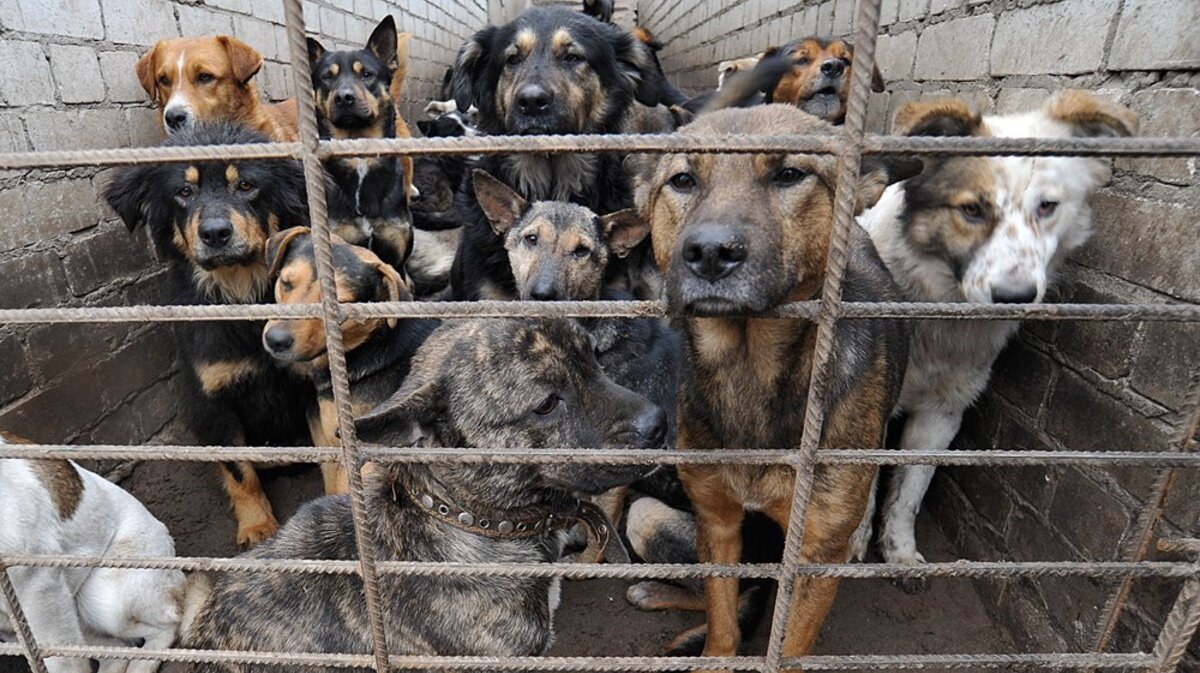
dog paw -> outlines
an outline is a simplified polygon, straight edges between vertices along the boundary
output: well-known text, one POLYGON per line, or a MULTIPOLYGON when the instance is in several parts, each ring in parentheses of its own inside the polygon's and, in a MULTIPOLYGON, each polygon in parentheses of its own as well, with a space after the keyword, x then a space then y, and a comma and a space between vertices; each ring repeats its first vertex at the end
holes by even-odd
POLYGON ((237 534, 237 541, 240 546, 245 547, 252 547, 275 535, 278 530, 279 526, 273 516, 262 520, 250 523, 243 523, 239 524, 237 534))
POLYGON ((696 610, 702 603, 703 598, 687 588, 664 582, 651 580, 637 583, 629 587, 626 592, 626 600, 632 605, 644 611, 661 611, 673 609, 696 610))
MULTIPOLYGON (((930 588, 930 579, 926 577, 898 577, 892 579, 892 584, 908 594, 914 594, 926 591, 930 588)), ((926 563, 925 558, 918 552, 914 551, 909 554, 900 555, 896 554, 886 557, 886 562, 916 566, 926 563)))
POLYGON ((657 591, 661 583, 654 581, 647 581, 637 583, 629 587, 626 592, 626 598, 627 602, 641 610, 648 611, 654 611, 663 609, 661 602, 656 599, 657 591))

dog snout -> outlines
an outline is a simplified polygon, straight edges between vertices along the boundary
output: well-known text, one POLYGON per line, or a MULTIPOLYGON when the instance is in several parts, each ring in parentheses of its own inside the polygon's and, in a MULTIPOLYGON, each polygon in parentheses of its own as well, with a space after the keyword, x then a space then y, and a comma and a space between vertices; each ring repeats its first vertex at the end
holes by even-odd
POLYGON ((190 119, 190 114, 186 108, 179 107, 171 108, 164 111, 164 123, 169 131, 177 131, 185 129, 189 125, 190 119))
POLYGON ((286 352, 291 349, 294 344, 294 339, 290 330, 280 325, 276 325, 268 328, 264 331, 263 338, 263 342, 266 349, 271 353, 276 354, 286 352))
POLYGON ((821 73, 827 77, 834 78, 840 77, 843 73, 845 69, 845 64, 839 59, 827 59, 821 64, 820 69, 821 73))
POLYGON ((1005 285, 992 287, 991 294, 993 303, 1006 303, 1010 304, 1015 303, 1031 303, 1037 300, 1038 290, 1036 285, 1031 283, 1022 285, 1005 285))
POLYGON ((199 237, 204 244, 211 248, 221 248, 228 244, 232 237, 233 231, 232 223, 226 219, 206 219, 201 222, 199 226, 199 237))
POLYGON ((685 237, 682 243, 682 252, 683 260, 694 275, 710 282, 715 282, 733 273, 747 259, 749 252, 747 238, 727 226, 712 224, 697 227, 685 237))
POLYGON ((529 292, 531 299, 542 301, 553 301, 559 299, 559 293, 552 278, 537 278, 534 282, 529 292))
POLYGON ((650 447, 660 447, 666 437, 668 425, 666 413, 657 405, 652 404, 635 419, 633 424, 635 432, 643 440, 643 444, 650 447))
POLYGON ((538 84, 527 84, 520 89, 517 96, 517 101, 522 113, 533 116, 545 113, 553 102, 553 96, 550 91, 538 84))
POLYGON ((357 97, 352 89, 341 89, 334 93, 334 101, 335 105, 345 108, 352 107, 357 104, 357 97))

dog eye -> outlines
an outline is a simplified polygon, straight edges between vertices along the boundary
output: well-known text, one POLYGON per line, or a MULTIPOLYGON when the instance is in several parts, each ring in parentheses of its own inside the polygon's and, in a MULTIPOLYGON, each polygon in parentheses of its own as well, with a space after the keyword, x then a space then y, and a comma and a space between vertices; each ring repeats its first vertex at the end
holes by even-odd
POLYGON ((536 246, 538 242, 538 234, 531 234, 524 235, 524 240, 527 245, 532 246, 536 246))
POLYGON ((369 79, 374 77, 376 74, 369 70, 364 70, 361 74, 362 79, 369 79))
POLYGON ((584 57, 577 53, 571 52, 567 52, 562 58, 563 61, 569 63, 578 63, 583 61, 584 57))
POLYGON ((773 178, 773 182, 778 186, 786 187, 794 185, 802 181, 806 175, 805 171, 791 167, 785 167, 776 172, 773 178))
POLYGON ((170 86, 171 81, 169 77, 163 75, 158 78, 158 82, 160 85, 165 87, 170 86))
POLYGON ((206 84, 214 81, 215 77, 210 73, 202 72, 197 75, 197 82, 201 84, 206 84))
POLYGON ((1037 211, 1037 215, 1042 218, 1046 218, 1051 216, 1055 213, 1058 206, 1058 202, 1046 200, 1040 202, 1037 211))
POLYGON ((670 177, 669 184, 678 191, 685 192, 690 191, 697 186, 697 182, 695 176, 687 172, 682 172, 670 177))
POLYGON ((250 182, 245 180, 241 180, 236 184, 236 189, 241 192, 245 192, 250 191, 254 189, 254 185, 250 182))
POLYGON ((969 221, 976 222, 982 221, 983 210, 979 203, 970 203, 959 206, 959 209, 964 218, 969 221))
POLYGON ((515 54, 515 53, 508 56, 505 61, 506 65, 510 66, 514 66, 520 64, 522 60, 521 54, 515 54))
POLYGON ((550 394, 547 398, 540 403, 533 411, 535 414, 544 416, 549 414, 556 410, 562 401, 560 397, 555 394, 550 394))
POLYGON ((193 195, 193 189, 189 186, 184 186, 177 191, 177 196, 181 198, 187 198, 193 195))
POLYGON ((577 246, 572 252, 573 255, 578 258, 584 258, 590 256, 590 249, 584 246, 577 246))
POLYGON ((804 57, 797 60, 796 64, 800 66, 806 66, 811 63, 811 59, 807 58, 808 57, 804 57))
POLYGON ((280 279, 279 286, 283 291, 288 292, 293 291, 294 287, 293 283, 289 280, 280 279))

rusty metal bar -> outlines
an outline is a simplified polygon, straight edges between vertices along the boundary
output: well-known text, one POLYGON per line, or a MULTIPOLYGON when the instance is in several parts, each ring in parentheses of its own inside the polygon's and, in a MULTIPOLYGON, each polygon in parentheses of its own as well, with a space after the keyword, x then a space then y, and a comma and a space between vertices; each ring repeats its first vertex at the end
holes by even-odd
POLYGON ((299 135, 303 149, 302 157, 320 292, 320 300, 333 398, 335 407, 339 440, 342 448, 341 463, 347 477, 356 549, 371 633, 376 673, 389 673, 385 619, 375 557, 375 532, 367 522, 366 503, 350 398, 349 381, 345 359, 340 308, 338 303, 325 189, 325 171, 318 153, 318 133, 315 100, 305 34, 304 17, 300 0, 284 0, 285 21, 298 106, 299 135))
POLYGON ((1194 577, 1184 583, 1176 601, 1166 619, 1158 640, 1152 652, 1158 663, 1145 669, 1161 673, 1170 673, 1176 670, 1200 624, 1200 579, 1194 577))
POLYGON ((45 656, 35 639, 8 571, 10 565, 6 559, 0 559, 0 592, 3 596, 18 643, 16 654, 25 656, 33 673, 48 673, 45 661, 45 656))

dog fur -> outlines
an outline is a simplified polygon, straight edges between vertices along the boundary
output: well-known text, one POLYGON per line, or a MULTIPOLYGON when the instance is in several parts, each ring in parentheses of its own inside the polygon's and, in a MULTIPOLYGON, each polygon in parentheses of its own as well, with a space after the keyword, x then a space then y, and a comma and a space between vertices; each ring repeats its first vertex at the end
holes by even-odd
MULTIPOLYGON (((131 230, 147 225, 160 255, 169 261, 172 304, 254 304, 271 302, 271 283, 264 255, 269 237, 284 228, 308 224, 302 172, 298 162, 284 160, 148 165, 121 168, 105 191, 105 199, 131 230)), ((181 410, 197 440, 204 445, 264 444, 295 445, 307 438, 304 410, 311 395, 311 384, 282 368, 261 349, 262 322, 248 321, 178 322, 174 327, 184 389, 181 410)), ((239 544, 254 544, 273 534, 278 526, 252 463, 222 463, 223 481, 233 503, 239 544)), ((265 141, 264 137, 242 126, 202 123, 167 138, 167 146, 251 143, 265 141)))
MULTIPOLYGON (((1064 259, 1087 240, 1091 230, 1090 193, 1108 181, 1109 169, 1102 159, 1075 157, 955 157, 931 161, 921 175, 889 189, 877 205, 860 218, 907 300, 925 302, 1034 303, 1043 301, 1047 288, 1064 259)), ((986 388, 992 364, 1019 326, 1017 321, 938 321, 914 321, 912 350, 897 413, 908 414, 900 441, 900 449, 946 449, 958 432, 963 413, 986 388)), ((979 116, 958 100, 910 103, 898 111, 894 131, 902 135, 1028 137, 1129 136, 1137 132, 1137 116, 1127 109, 1080 91, 1064 91, 1050 98, 1041 109, 1022 114, 979 116)), ((898 466, 887 495, 879 546, 886 561, 896 563, 918 563, 924 560, 915 547, 914 520, 934 471, 932 466, 898 466)), ((855 554, 863 556, 870 538, 869 518, 855 541, 855 554)), ((919 588, 925 582, 908 582, 906 588, 919 588)))
MULTIPOLYGON (((130 494, 100 476, 66 460, 30 460, 0 459, 0 517, 5 523, 0 529, 0 555, 31 554, 78 556, 100 556, 107 559, 174 556, 174 543, 166 527, 130 494)), ((61 568, 12 566, 8 571, 34 637, 42 645, 130 646, 141 640, 148 649, 166 649, 174 643, 178 626, 185 581, 182 571, 109 568, 61 568)), ((155 673, 159 661, 100 660, 99 673, 155 673)), ((48 657, 45 664, 50 673, 89 673, 92 667, 87 659, 48 657)), ((0 602, 0 633, 14 634, 6 604, 0 602)), ((0 431, 0 444, 30 443, 0 431)))

